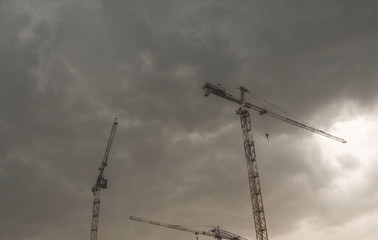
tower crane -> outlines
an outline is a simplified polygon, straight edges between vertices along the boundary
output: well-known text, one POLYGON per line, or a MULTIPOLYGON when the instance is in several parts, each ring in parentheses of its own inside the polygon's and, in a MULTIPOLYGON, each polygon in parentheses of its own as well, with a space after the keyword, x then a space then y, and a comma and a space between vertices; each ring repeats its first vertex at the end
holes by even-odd
POLYGON ((213 237, 219 240, 223 239, 232 240, 249 240, 228 231, 224 230, 218 226, 211 229, 207 231, 193 229, 189 228, 179 225, 175 225, 163 223, 132 216, 130 216, 130 219, 136 221, 147 223, 155 225, 174 229, 193 233, 196 235, 200 234, 203 235, 213 237))
POLYGON ((252 136, 251 122, 250 120, 249 109, 259 112, 260 115, 266 115, 312 132, 329 138, 342 143, 347 143, 344 139, 334 136, 323 131, 312 127, 308 125, 270 111, 264 108, 255 105, 246 101, 245 96, 245 92, 249 92, 246 88, 242 87, 239 88, 241 93, 239 98, 234 97, 232 94, 226 92, 226 90, 222 88, 206 82, 202 89, 206 97, 210 95, 211 93, 240 105, 236 112, 240 117, 245 155, 247 166, 248 176, 252 206, 252 212, 254 220, 256 235, 256 240, 268 240, 267 228, 263 204, 263 200, 261 191, 260 182, 257 166, 254 142, 252 136))
POLYGON ((90 236, 90 240, 97 240, 98 226, 99 217, 100 203, 100 193, 101 189, 107 189, 107 179, 104 178, 104 170, 108 165, 108 158, 109 154, 118 124, 117 122, 117 118, 115 118, 110 135, 102 162, 100 167, 98 168, 99 172, 95 185, 92 188, 93 195, 94 197, 93 206, 92 219, 90 236))

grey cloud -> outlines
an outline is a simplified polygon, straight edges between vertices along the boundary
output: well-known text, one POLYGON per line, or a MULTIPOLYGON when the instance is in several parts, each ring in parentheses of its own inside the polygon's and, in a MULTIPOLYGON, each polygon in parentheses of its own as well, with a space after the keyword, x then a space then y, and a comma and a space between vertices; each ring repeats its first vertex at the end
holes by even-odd
MULTIPOLYGON (((1 161, 0 165, 2 216, 1 239, 60 239, 89 237, 92 197, 90 190, 94 182, 114 117, 120 117, 119 126, 110 156, 110 163, 105 174, 109 181, 109 188, 102 193, 102 200, 99 238, 144 238, 148 237, 173 239, 184 237, 181 232, 157 230, 129 221, 128 216, 135 215, 176 224, 203 225, 219 224, 231 231, 253 239, 254 234, 239 119, 235 112, 236 106, 215 96, 204 97, 201 88, 204 82, 221 83, 237 96, 236 87, 243 85, 252 91, 300 117, 326 128, 336 121, 340 106, 346 100, 354 101, 369 109, 376 104, 376 25, 375 2, 330 1, 326 3, 295 1, 282 2, 278 1, 206 1, 68 1, 64 2, 39 0, 27 4, 22 1, 1 1, 0 6, 0 108, 0 141, 1 161)), ((334 180, 359 166, 358 159, 340 155, 341 170, 327 166, 327 159, 313 143, 311 133, 304 132, 254 113, 252 117, 268 223, 272 236, 291 236, 301 220, 314 217, 319 227, 322 218, 327 218, 330 225, 340 226, 359 214, 363 214, 373 207, 367 198, 363 205, 345 215, 340 213, 355 200, 353 196, 332 212, 320 193, 332 188, 334 180), (270 143, 264 138, 265 131, 270 133, 270 143)), ((374 193, 373 183, 359 193, 366 196, 369 187, 374 193)))

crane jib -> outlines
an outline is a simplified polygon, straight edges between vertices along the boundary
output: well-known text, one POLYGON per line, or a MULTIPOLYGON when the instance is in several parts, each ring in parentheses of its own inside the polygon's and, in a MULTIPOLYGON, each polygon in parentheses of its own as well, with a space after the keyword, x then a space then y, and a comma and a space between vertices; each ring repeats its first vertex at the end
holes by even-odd
MULTIPOLYGON (((259 112, 260 115, 267 115, 290 124, 312 132, 320 135, 334 140, 342 143, 346 143, 347 141, 343 139, 320 130, 299 122, 287 117, 278 114, 273 112, 245 101, 240 100, 228 93, 223 89, 210 83, 206 83, 203 87, 203 91, 205 96, 209 96, 211 93, 226 99, 243 106, 244 107, 259 112)), ((239 88, 244 89, 243 86, 239 88)))
POLYGON ((217 239, 238 240, 249 240, 240 236, 225 230, 219 227, 215 227, 208 231, 205 231, 188 228, 180 225, 176 225, 158 222, 156 221, 140 218, 141 217, 130 216, 129 220, 132 220, 146 223, 158 226, 179 230, 193 233, 197 235, 199 234, 208 236, 213 237, 217 239))

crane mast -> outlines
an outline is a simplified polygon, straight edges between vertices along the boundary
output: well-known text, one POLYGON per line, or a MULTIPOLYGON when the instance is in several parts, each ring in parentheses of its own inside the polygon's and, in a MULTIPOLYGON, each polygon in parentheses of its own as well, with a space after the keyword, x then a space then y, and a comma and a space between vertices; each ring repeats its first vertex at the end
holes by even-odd
MULTIPOLYGON (((243 139, 245 155, 247 166, 248 177, 251 196, 252 207, 254 220, 255 224, 255 228, 257 240, 268 240, 268 236, 264 210, 262 194, 260 184, 260 180, 257 166, 255 148, 252 133, 250 117, 248 110, 244 107, 240 107, 237 111, 237 113, 240 117, 243 139)), ((244 102, 244 90, 245 89, 241 88, 241 98, 244 102)))
POLYGON ((104 178, 104 170, 108 165, 108 158, 112 144, 114 138, 118 123, 117 122, 117 118, 115 118, 109 138, 101 166, 99 168, 99 173, 95 184, 92 188, 92 190, 94 198, 93 204, 92 219, 91 227, 90 240, 97 240, 98 228, 99 215, 100 207, 100 196, 99 196, 101 189, 107 189, 107 179, 104 178))
POLYGON ((184 231, 193 233, 196 235, 200 234, 203 235, 213 237, 219 240, 221 239, 234 240, 249 240, 240 236, 230 232, 223 229, 218 226, 211 229, 207 231, 193 229, 185 227, 180 225, 176 225, 163 223, 156 221, 150 220, 132 216, 130 216, 130 219, 136 221, 142 222, 150 224, 169 228, 184 231))
POLYGON ((239 99, 226 92, 224 89, 209 83, 206 83, 203 87, 203 92, 206 97, 210 95, 211 93, 226 99, 240 105, 236 112, 240 117, 245 155, 247 166, 249 186, 250 188, 250 194, 252 205, 252 211, 254 219, 256 235, 256 240, 268 240, 267 228, 263 204, 263 200, 261 191, 260 180, 257 167, 255 147, 252 135, 251 122, 248 108, 257 111, 261 115, 265 114, 269 116, 320 135, 321 135, 342 143, 347 143, 344 139, 334 136, 323 131, 312 127, 305 124, 267 110, 267 109, 260 107, 250 103, 245 100, 245 92, 249 91, 243 87, 240 87, 241 94, 239 99))

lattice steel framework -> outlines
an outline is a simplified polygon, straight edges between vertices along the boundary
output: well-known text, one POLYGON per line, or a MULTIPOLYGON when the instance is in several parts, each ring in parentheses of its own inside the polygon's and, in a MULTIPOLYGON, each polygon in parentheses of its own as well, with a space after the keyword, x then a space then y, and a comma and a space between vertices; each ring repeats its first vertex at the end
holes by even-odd
POLYGON ((245 155, 246 159, 251 200, 252 204, 252 208, 255 226, 256 236, 256 240, 268 240, 268 236, 263 203, 262 193, 261 191, 260 182, 257 165, 255 148, 253 139, 252 134, 250 116, 248 110, 241 107, 236 111, 240 116, 241 125, 243 136, 245 155))
POLYGON ((99 172, 96 182, 96 183, 92 188, 92 190, 94 197, 93 207, 92 218, 90 237, 90 240, 97 240, 98 230, 99 217, 100 205, 100 193, 101 189, 107 189, 107 179, 105 179, 104 174, 105 167, 109 166, 108 165, 108 158, 112 144, 116 131, 118 125, 117 118, 115 118, 109 138, 101 166, 98 168, 99 172))
POLYGON ((213 237, 219 240, 223 239, 230 240, 249 240, 245 238, 228 231, 223 229, 222 228, 218 226, 206 231, 194 229, 179 225, 174 224, 169 224, 163 223, 156 221, 140 218, 141 217, 130 216, 130 220, 132 220, 146 223, 154 225, 159 226, 165 227, 178 230, 194 233, 196 235, 200 234, 203 235, 213 237))
POLYGON ((97 239, 98 227, 99 216, 100 204, 100 198, 96 196, 94 199, 93 205, 92 220, 91 228, 90 239, 93 240, 97 239))

